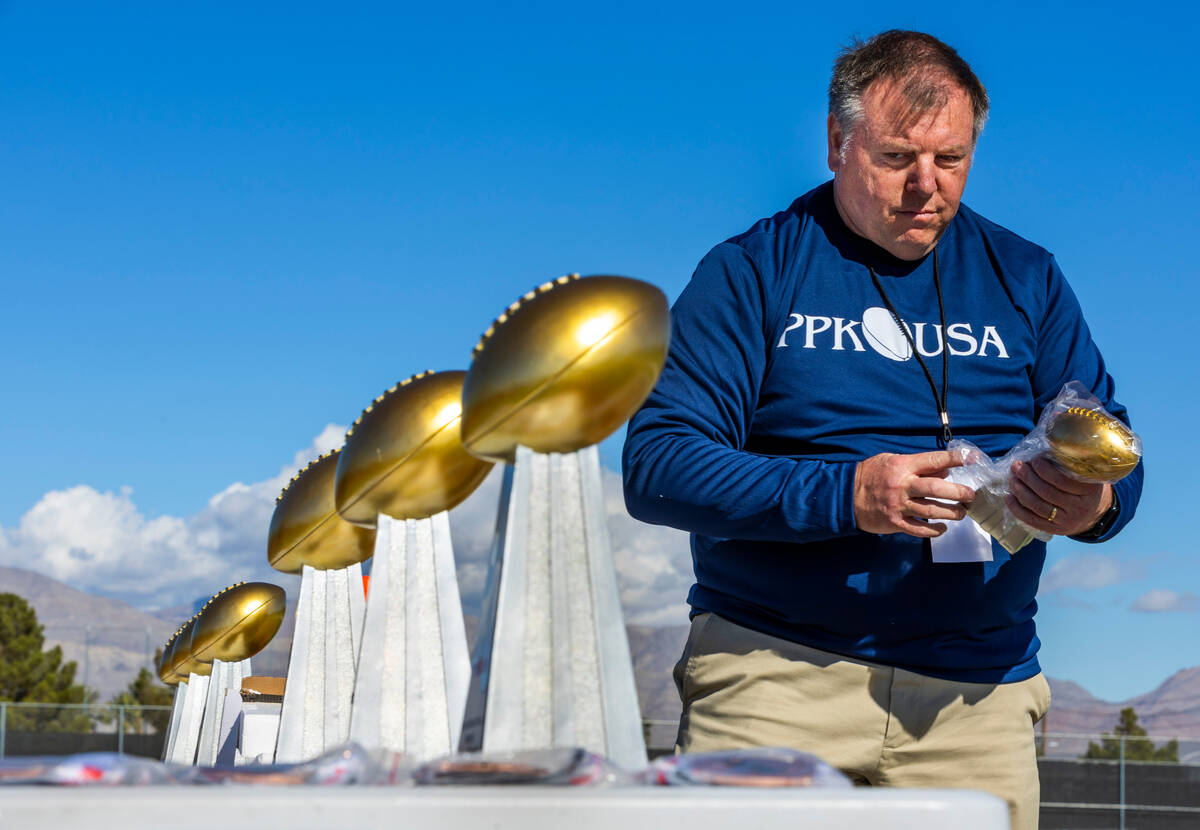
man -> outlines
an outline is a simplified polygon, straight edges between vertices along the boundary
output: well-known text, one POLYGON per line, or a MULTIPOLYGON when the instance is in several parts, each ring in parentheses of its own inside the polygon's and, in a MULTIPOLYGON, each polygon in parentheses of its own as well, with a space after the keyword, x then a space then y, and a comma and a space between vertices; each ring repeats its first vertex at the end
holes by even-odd
MULTIPOLYGON (((829 89, 828 162, 835 179, 708 253, 673 309, 673 343, 660 383, 630 425, 625 451, 626 502, 634 517, 691 531, 696 582, 691 592, 692 631, 675 675, 684 703, 677 750, 698 751, 756 745, 786 745, 813 751, 864 784, 988 789, 1007 800, 1014 827, 1036 827, 1039 795, 1032 726, 1049 707, 1049 688, 1039 670, 1033 616, 1046 545, 1035 541, 1013 556, 994 543, 984 556, 958 556, 973 534, 946 534, 948 523, 962 519, 975 493, 945 478, 956 462, 945 446, 952 433, 998 458, 1031 430, 1044 406, 1072 379, 1084 383, 1112 414, 1125 417, 1074 296, 1050 254, 959 204, 989 103, 983 86, 955 51, 926 34, 890 31, 841 53, 829 89)), ((1142 467, 1115 486, 1080 483, 1043 460, 1013 465, 1011 511, 1036 529, 1095 542, 1110 538, 1131 519, 1141 491, 1142 467)))

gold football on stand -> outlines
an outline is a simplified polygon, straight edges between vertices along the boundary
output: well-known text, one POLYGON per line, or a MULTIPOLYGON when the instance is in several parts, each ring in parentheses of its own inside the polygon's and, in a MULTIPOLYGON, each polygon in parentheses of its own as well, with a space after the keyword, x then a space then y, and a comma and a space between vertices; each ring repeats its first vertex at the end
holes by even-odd
POLYGON ((465 499, 484 479, 493 465, 468 453, 461 443, 460 428, 462 389, 466 371, 424 372, 395 385, 371 404, 348 432, 337 463, 335 483, 335 505, 342 519, 366 527, 375 527, 379 513, 399 519, 423 519, 453 507, 465 499))
POLYGON ((165 644, 162 650, 158 664, 158 675, 160 680, 167 685, 176 685, 180 680, 171 669, 174 653, 178 645, 178 640, 179 630, 177 630, 165 644))
POLYGON ((207 662, 196 659, 191 653, 190 645, 192 632, 199 618, 198 613, 186 622, 173 639, 170 664, 165 664, 166 670, 175 678, 174 682, 187 681, 191 673, 203 676, 211 674, 212 667, 211 662, 207 662))
POLYGON ((160 663, 159 672, 160 680, 169 685, 175 685, 182 680, 188 680, 186 675, 180 676, 176 671, 177 665, 181 657, 180 649, 182 640, 182 649, 187 650, 187 642, 183 636, 185 631, 189 632, 186 637, 190 638, 190 629, 191 619, 175 632, 165 645, 160 663))
POLYGON ((1054 415, 1047 428, 1047 438, 1053 460, 1070 472, 1090 481, 1113 482, 1121 479, 1133 470, 1140 460, 1140 443, 1132 431, 1121 421, 1100 411, 1079 407, 1072 407, 1054 415))
POLYGON ((335 507, 334 484, 339 452, 335 450, 312 462, 293 479, 280 495, 270 524, 268 540, 268 561, 275 569, 289 573, 298 573, 305 564, 318 569, 337 569, 365 561, 372 555, 375 535, 373 530, 354 525, 339 518, 335 507))
POLYGON ((252 657, 268 644, 280 627, 285 613, 285 592, 278 586, 261 582, 236 584, 215 595, 203 608, 192 630, 189 645, 191 656, 197 660, 235 662, 252 657))
POLYGON ((495 461, 511 461, 519 444, 541 453, 574 451, 602 441, 634 413, 654 386, 665 360, 670 334, 669 311, 665 295, 653 285, 627 277, 569 275, 535 288, 510 306, 484 334, 475 349, 463 390, 462 442, 472 454, 495 461))

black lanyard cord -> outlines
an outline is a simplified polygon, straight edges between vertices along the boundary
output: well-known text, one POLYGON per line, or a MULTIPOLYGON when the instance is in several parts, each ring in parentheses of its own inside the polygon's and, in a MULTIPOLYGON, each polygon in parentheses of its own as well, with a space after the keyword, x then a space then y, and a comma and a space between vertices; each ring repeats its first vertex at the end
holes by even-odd
POLYGON ((948 347, 946 329, 946 319, 939 272, 937 248, 933 249, 933 278, 938 301, 941 327, 941 349, 943 374, 940 394, 929 369, 918 349, 911 333, 900 317, 895 307, 886 293, 873 267, 867 266, 875 287, 891 315, 897 327, 903 334, 919 364, 928 382, 940 415, 943 442, 947 445, 953 438, 949 423, 948 408, 948 347))

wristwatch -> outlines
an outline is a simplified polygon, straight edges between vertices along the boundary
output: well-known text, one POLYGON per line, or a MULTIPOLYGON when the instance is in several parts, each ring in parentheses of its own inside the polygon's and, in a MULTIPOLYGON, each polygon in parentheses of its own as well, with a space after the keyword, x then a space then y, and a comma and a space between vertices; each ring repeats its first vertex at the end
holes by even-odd
POLYGON ((1094 541, 1099 539, 1110 530, 1120 513, 1120 506, 1116 490, 1112 489, 1112 504, 1092 527, 1080 533, 1068 537, 1080 541, 1094 541))

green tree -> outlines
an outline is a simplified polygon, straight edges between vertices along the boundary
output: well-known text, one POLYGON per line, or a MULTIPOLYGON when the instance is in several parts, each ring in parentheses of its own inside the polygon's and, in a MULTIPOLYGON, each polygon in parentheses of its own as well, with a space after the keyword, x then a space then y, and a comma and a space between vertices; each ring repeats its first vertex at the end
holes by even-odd
MULTIPOLYGON (((143 666, 133 681, 128 685, 127 689, 114 697, 110 703, 133 707, 150 706, 171 706, 174 699, 173 691, 159 681, 156 675, 143 666)), ((159 733, 165 733, 169 725, 170 711, 156 709, 145 711, 139 708, 126 709, 125 719, 126 731, 133 732, 143 732, 145 728, 150 728, 159 733)), ((156 650, 154 662, 157 666, 161 654, 161 650, 156 650)))
POLYGON ((1133 707, 1126 707, 1121 710, 1112 736, 1105 732, 1100 745, 1090 741, 1084 759, 1094 759, 1116 760, 1122 757, 1122 737, 1124 741, 1123 758, 1128 761, 1167 762, 1178 763, 1178 741, 1173 739, 1157 748, 1146 736, 1147 732, 1138 722, 1138 717, 1133 707))
POLYGON ((43 630, 32 607, 22 597, 9 593, 0 593, 0 700, 22 703, 40 703, 48 705, 35 708, 12 708, 8 713, 6 726, 10 729, 48 731, 91 731, 92 720, 85 710, 77 708, 62 708, 50 704, 75 704, 93 702, 97 693, 75 683, 76 664, 72 661, 63 662, 61 647, 55 646, 45 652, 43 630))

